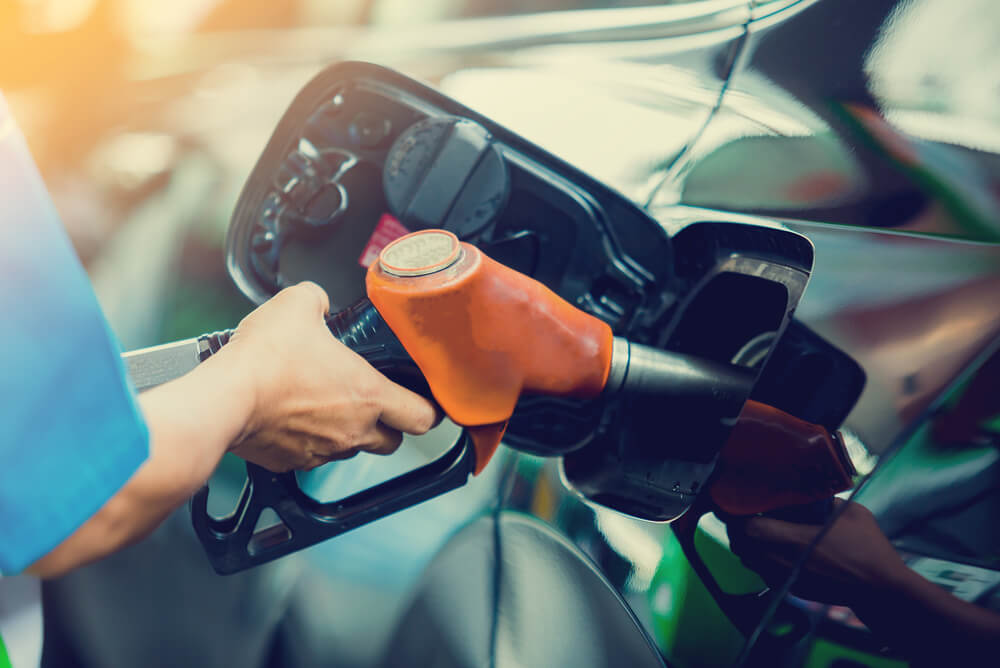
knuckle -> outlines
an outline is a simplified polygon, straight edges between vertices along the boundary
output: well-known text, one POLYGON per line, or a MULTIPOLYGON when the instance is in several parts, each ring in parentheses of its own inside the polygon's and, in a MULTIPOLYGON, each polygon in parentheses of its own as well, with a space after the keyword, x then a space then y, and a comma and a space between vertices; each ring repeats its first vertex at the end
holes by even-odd
POLYGON ((377 378, 370 374, 366 373, 359 381, 357 385, 357 394, 359 402, 366 408, 374 408, 380 405, 382 398, 382 388, 377 378))
POLYGON ((286 312, 288 310, 326 313, 329 306, 329 300, 326 292, 318 285, 308 280, 285 288, 280 291, 261 307, 269 310, 280 309, 286 312))
POLYGON ((348 448, 355 448, 365 443, 367 434, 365 429, 358 425, 350 425, 345 428, 341 439, 342 443, 348 448))
POLYGON ((360 387, 356 390, 356 400, 354 408, 356 419, 358 423, 356 428, 369 427, 373 426, 377 421, 382 412, 384 402, 381 393, 378 388, 374 383, 362 383, 360 387))
POLYGON ((437 411, 429 403, 424 405, 416 417, 414 424, 414 429, 413 433, 418 434, 424 434, 431 430, 437 423, 437 411))
POLYGON ((283 288, 266 302, 264 304, 283 304, 297 299, 300 293, 300 289, 298 285, 294 285, 283 288))
POLYGON ((326 312, 329 308, 329 299, 325 290, 317 284, 311 281, 303 281, 289 289, 295 289, 298 296, 311 306, 317 308, 322 312, 326 312))

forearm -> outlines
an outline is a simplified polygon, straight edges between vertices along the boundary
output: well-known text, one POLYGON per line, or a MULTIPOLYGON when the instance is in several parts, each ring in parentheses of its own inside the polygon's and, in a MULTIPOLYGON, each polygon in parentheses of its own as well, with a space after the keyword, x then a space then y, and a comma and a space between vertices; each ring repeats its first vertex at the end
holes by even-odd
POLYGON ((48 577, 58 575, 111 553, 143 537, 203 485, 231 444, 240 438, 253 408, 254 398, 239 347, 234 345, 232 350, 224 350, 185 376, 141 395, 139 401, 150 432, 149 456, 147 460, 119 492, 106 502, 102 509, 58 546, 28 569, 30 573, 48 577))
POLYGON ((853 606, 854 610, 875 634, 918 666, 959 665, 970 666, 995 665, 997 647, 1000 647, 1000 615, 959 599, 908 568, 904 567, 882 592, 878 592, 853 606))

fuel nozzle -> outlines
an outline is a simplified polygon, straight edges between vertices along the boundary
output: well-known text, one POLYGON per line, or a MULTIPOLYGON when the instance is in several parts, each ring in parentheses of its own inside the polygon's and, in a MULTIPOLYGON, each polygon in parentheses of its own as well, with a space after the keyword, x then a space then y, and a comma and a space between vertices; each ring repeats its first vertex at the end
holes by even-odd
POLYGON ((621 337, 614 337, 610 369, 604 392, 634 397, 650 397, 665 401, 672 399, 709 399, 717 403, 723 415, 736 417, 750 393, 756 374, 747 368, 665 350, 631 342, 621 337))
MULTIPOLYGON (((234 514, 214 518, 207 512, 207 487, 192 499, 192 522, 215 568, 221 573, 233 573, 306 547, 454 489, 485 467, 499 444, 520 395, 527 393, 584 398, 621 397, 637 422, 647 418, 653 426, 643 431, 656 447, 650 450, 651 466, 638 476, 630 469, 621 469, 623 481, 646 480, 643 494, 664 475, 675 481, 670 490, 684 502, 711 471, 723 434, 727 434, 754 384, 750 370, 633 343, 614 336, 608 324, 566 302, 543 284, 497 262, 444 230, 424 230, 398 239, 385 248, 366 276, 368 298, 327 319, 332 333, 391 378, 424 382, 446 414, 464 430, 446 454, 419 468, 333 502, 319 503, 302 492, 293 473, 276 474, 248 463, 248 480, 234 514), (681 481, 675 449, 661 448, 663 404, 685 411, 682 422, 699 430, 692 446, 698 461, 694 482, 681 481), (255 529, 262 511, 273 508, 285 527, 277 533, 255 529)), ((648 513, 633 499, 636 516, 673 520, 679 513, 661 503, 648 513)), ((616 470, 603 458, 617 453, 602 451, 595 463, 604 488, 616 470)), ((201 346, 212 352, 228 337, 214 334, 201 346)))
POLYGON ((589 497, 608 501, 610 489, 621 496, 612 505, 650 519, 671 519, 686 507, 708 481, 717 507, 731 513, 781 508, 826 498, 850 484, 850 467, 836 438, 819 425, 808 424, 779 410, 748 401, 758 372, 754 369, 640 344, 615 336, 607 324, 571 305, 539 282, 490 259, 474 246, 462 243, 448 231, 428 230, 405 236, 387 246, 367 277, 368 296, 419 368, 438 402, 451 418, 478 436, 476 471, 481 470, 496 448, 519 397, 525 393, 592 398, 620 399, 632 429, 641 432, 647 444, 631 452, 618 446, 615 435, 585 462, 592 470, 585 474, 577 457, 565 461, 568 481, 589 497), (667 502, 676 496, 676 507, 667 502))
MULTIPOLYGON (((386 376, 418 392, 431 393, 453 421, 468 429, 477 449, 476 473, 482 470, 494 452, 522 393, 592 399, 600 395, 621 397, 638 404, 664 402, 711 406, 716 423, 732 426, 752 388, 756 374, 746 368, 639 344, 613 335, 609 324, 571 305, 541 283, 486 256, 476 247, 459 241, 450 231, 432 229, 413 233, 388 244, 367 275, 368 297, 326 319, 332 333, 386 376)), ((203 359, 219 349, 232 333, 228 331, 201 337, 198 342, 203 359)))
POLYGON ((468 427, 492 426, 491 438, 477 443, 477 471, 481 469, 494 451, 521 394, 592 398, 606 394, 653 401, 694 400, 712 402, 721 420, 736 419, 753 383, 754 375, 746 369, 629 342, 614 335, 607 323, 573 306, 539 282, 489 258, 478 249, 443 230, 425 230, 402 237, 386 247, 367 275, 367 295, 420 369, 438 403, 455 423, 468 427))

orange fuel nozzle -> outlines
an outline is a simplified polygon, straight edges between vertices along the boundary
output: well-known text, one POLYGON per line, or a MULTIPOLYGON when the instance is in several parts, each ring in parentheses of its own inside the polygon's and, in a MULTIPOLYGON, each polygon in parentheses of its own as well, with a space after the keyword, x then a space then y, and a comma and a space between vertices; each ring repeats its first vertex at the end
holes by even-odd
POLYGON ((496 449, 519 397, 523 392, 563 396, 594 397, 604 389, 611 365, 614 338, 609 325, 567 303, 544 285, 485 256, 479 249, 442 230, 423 230, 398 239, 383 250, 378 261, 369 268, 366 280, 368 297, 420 368, 436 400, 453 421, 469 429, 477 450, 476 474, 482 470, 496 449))
MULTIPOLYGON (((494 261, 445 230, 426 230, 400 238, 385 248, 366 276, 368 299, 327 319, 331 333, 383 372, 409 376, 415 364, 430 391, 450 418, 466 430, 446 453, 423 466, 336 501, 320 503, 302 493, 294 473, 276 474, 248 462, 248 478, 236 512, 220 520, 207 513, 208 488, 201 490, 192 501, 192 521, 215 569, 230 574, 309 546, 461 486, 472 472, 481 472, 497 448, 521 393, 589 398, 604 393, 643 399, 634 404, 657 417, 658 402, 680 401, 701 410, 699 424, 732 425, 750 392, 755 373, 743 368, 637 344, 614 336, 608 324, 570 305, 541 283, 494 261), (280 536, 269 529, 255 530, 264 509, 277 511, 284 526, 280 536)), ((743 470, 754 470, 742 461, 756 457, 753 443, 744 443, 731 457, 737 478, 743 470)), ((735 484, 729 492, 730 505, 743 503, 742 493, 756 488, 735 484)), ((225 343, 224 337, 210 336, 205 344, 210 351, 225 343)), ((766 424, 780 428, 780 418, 766 424)), ((799 500, 793 494, 777 500, 799 500)))
POLYGON ((452 420, 468 429, 476 447, 476 473, 480 472, 494 452, 521 393, 587 398, 606 392, 651 397, 656 401, 703 397, 720 420, 734 420, 750 392, 755 375, 749 369, 633 343, 614 335, 606 323, 574 307, 541 283, 487 257, 480 250, 444 230, 425 230, 402 237, 387 246, 369 269, 366 280, 368 297, 420 370, 439 404, 452 420))
POLYGON ((776 408, 748 400, 720 455, 717 471, 708 491, 716 507, 730 515, 750 515, 789 507, 802 506, 827 499, 851 487, 856 471, 840 438, 822 426, 803 421, 776 408))

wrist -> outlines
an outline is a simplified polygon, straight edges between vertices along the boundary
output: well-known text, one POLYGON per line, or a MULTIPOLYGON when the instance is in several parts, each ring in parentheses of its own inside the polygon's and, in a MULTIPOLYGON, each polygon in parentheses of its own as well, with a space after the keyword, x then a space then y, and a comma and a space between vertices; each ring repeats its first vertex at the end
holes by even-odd
POLYGON ((252 357, 246 347, 234 339, 193 371, 190 375, 192 381, 205 396, 200 396, 199 400, 211 402, 215 406, 214 417, 227 451, 254 431, 253 419, 257 412, 259 388, 252 357))

